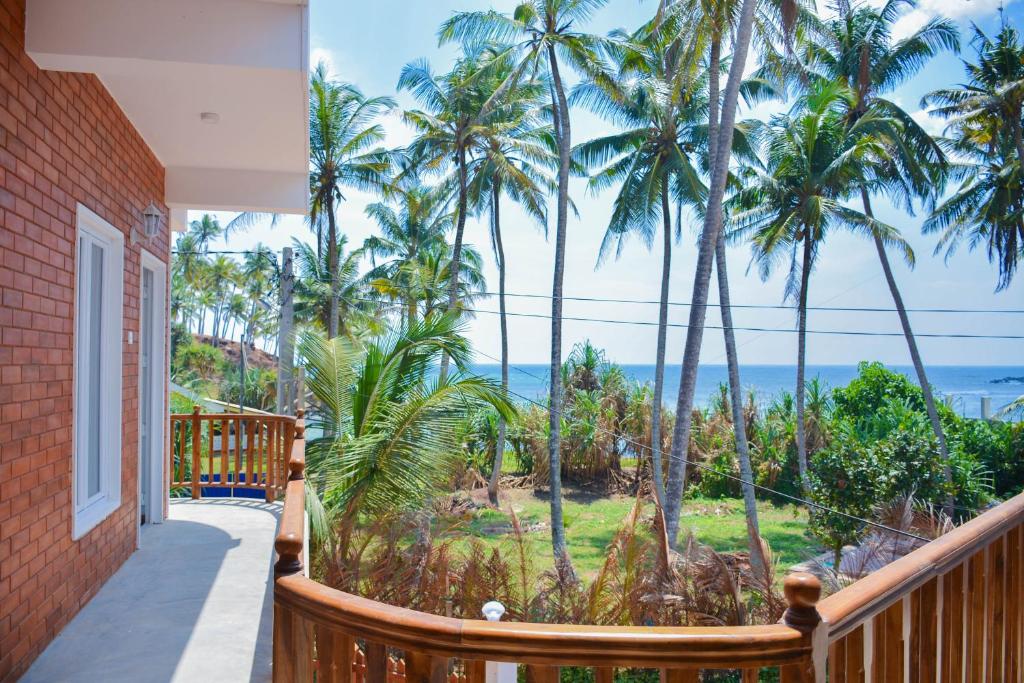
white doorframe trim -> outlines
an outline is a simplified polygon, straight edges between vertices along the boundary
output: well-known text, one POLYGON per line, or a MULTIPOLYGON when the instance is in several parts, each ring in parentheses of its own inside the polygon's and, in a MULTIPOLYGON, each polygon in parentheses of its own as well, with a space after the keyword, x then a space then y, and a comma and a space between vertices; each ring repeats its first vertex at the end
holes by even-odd
MULTIPOLYGON (((164 518, 164 499, 170 494, 164 483, 164 465, 166 461, 166 428, 169 421, 167 390, 168 367, 167 351, 169 347, 167 281, 167 264, 146 250, 140 249, 139 290, 139 350, 138 354, 139 372, 139 405, 148 398, 141 395, 143 385, 141 344, 144 338, 142 309, 143 301, 143 269, 150 269, 153 273, 153 316, 151 334, 154 341, 153 361, 150 366, 152 394, 149 398, 155 431, 149 440, 150 445, 149 462, 149 482, 143 482, 140 469, 138 480, 138 498, 137 503, 141 503, 141 496, 144 485, 148 489, 149 519, 147 523, 160 524, 164 518)), ((137 504, 136 508, 138 533, 141 537, 141 505, 137 504)), ((139 410, 140 437, 139 442, 139 463, 146 454, 141 453, 141 427, 142 411, 139 410)))

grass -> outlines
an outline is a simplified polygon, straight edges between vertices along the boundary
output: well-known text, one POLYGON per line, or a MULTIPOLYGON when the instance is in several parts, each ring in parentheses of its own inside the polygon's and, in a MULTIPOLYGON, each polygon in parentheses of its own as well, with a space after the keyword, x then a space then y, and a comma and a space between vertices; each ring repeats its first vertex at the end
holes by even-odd
MULTIPOLYGON (((567 490, 563 507, 569 548, 576 570, 587 577, 597 573, 605 559, 605 551, 635 501, 628 496, 594 497, 567 490)), ((538 570, 549 568, 552 563, 548 498, 527 490, 503 491, 503 510, 483 509, 477 511, 459 525, 456 536, 475 537, 490 545, 502 544, 510 539, 511 528, 510 517, 506 511, 509 505, 519 518, 538 570)), ((681 533, 692 532, 697 540, 721 552, 747 551, 746 521, 742 499, 686 499, 681 520, 681 533)), ((782 571, 792 565, 806 560, 821 551, 817 544, 807 533, 807 513, 795 506, 759 502, 759 519, 762 536, 767 540, 782 571)), ((469 542, 457 539, 456 546, 469 542)))

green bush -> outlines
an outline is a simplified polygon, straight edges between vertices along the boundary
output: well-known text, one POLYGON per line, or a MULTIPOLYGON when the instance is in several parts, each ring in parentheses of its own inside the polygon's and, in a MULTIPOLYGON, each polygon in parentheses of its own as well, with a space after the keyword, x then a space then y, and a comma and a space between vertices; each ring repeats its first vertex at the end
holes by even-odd
MULTIPOLYGON (((944 465, 936 438, 912 424, 911 428, 899 427, 882 437, 865 440, 862 427, 848 423, 836 431, 832 443, 813 457, 811 470, 812 496, 815 502, 839 512, 870 519, 876 506, 910 494, 921 501, 941 505, 951 491, 945 482, 944 465)), ((955 452, 951 459, 955 500, 960 506, 976 508, 983 502, 988 492, 986 479, 976 461, 961 452, 955 452)), ((858 540, 865 529, 863 524, 841 514, 818 510, 811 518, 811 527, 814 534, 835 551, 858 540)))

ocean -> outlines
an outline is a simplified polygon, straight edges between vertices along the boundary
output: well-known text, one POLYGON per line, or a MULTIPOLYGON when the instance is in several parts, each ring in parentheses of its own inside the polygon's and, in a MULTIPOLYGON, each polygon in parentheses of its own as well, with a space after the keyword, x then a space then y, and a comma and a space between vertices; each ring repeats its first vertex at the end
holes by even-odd
MULTIPOLYGON (((967 417, 981 417, 982 397, 989 397, 993 413, 1024 394, 1024 366, 935 366, 927 369, 929 379, 941 400, 948 400, 956 412, 967 417), (1007 378, 1016 378, 1016 381, 997 382, 1007 378)), ((795 384, 795 365, 742 365, 740 371, 745 391, 754 390, 760 401, 765 402, 784 391, 792 392, 795 384)), ((510 392, 532 399, 545 397, 547 393, 548 366, 537 364, 517 364, 510 367, 510 392)), ((706 405, 721 384, 727 382, 727 366, 717 365, 700 365, 695 399, 699 405, 706 405)), ((857 375, 857 367, 853 365, 808 365, 806 378, 818 377, 829 388, 844 386, 857 375)), ((680 366, 673 365, 666 368, 663 402, 674 407, 679 388, 680 366)), ((621 365, 627 376, 636 381, 654 383, 654 365, 621 365)), ((473 371, 481 375, 500 380, 500 364, 474 364, 473 371)), ((891 370, 903 373, 916 383, 916 374, 911 366, 889 366, 891 370)))

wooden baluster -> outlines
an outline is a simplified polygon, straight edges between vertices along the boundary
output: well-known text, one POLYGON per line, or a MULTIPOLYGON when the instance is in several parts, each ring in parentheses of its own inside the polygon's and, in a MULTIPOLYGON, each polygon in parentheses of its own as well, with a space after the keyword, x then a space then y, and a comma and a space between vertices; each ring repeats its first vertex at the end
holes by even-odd
POLYGON ((847 642, 846 638, 842 638, 830 645, 828 659, 828 677, 829 683, 847 683, 846 671, 847 661, 847 642))
POLYGON ((206 421, 208 432, 207 465, 207 485, 213 485, 214 465, 214 420, 211 418, 206 421))
POLYGON ((365 683, 387 683, 388 667, 388 660, 387 649, 384 644, 367 642, 364 652, 366 663, 365 683))
POLYGON ((179 444, 178 453, 177 473, 175 477, 175 483, 179 485, 184 485, 185 481, 185 465, 187 461, 186 446, 186 423, 182 420, 178 422, 178 440, 179 444))
POLYGON ((936 681, 939 651, 938 628, 938 579, 932 579, 923 585, 918 591, 920 595, 919 626, 918 630, 920 634, 919 647, 917 655, 919 675, 918 680, 924 683, 932 683, 936 681))
POLYGON ((1015 682, 1021 679, 1020 654, 1021 624, 1020 580, 1021 576, 1021 530, 1018 526, 1007 533, 1006 588, 1006 603, 1005 607, 1006 621, 1006 643, 1005 654, 1006 680, 1015 682))
POLYGON ((700 677, 700 672, 696 669, 667 668, 659 670, 659 677, 660 683, 699 683, 700 677))
POLYGON ((246 484, 249 488, 254 485, 254 477, 256 450, 255 446, 256 430, 259 418, 247 420, 247 427, 248 435, 245 444, 245 450, 246 484))
POLYGON ((751 669, 743 669, 741 672, 741 683, 759 683, 761 667, 751 669))
POLYGON ((614 683, 614 679, 615 667, 594 667, 595 683, 614 683))
POLYGON ((963 680, 964 620, 965 599, 964 594, 964 576, 965 564, 960 564, 943 576, 942 638, 943 638, 940 678, 942 683, 950 683, 963 680))
POLYGON ((275 419, 268 422, 268 452, 266 470, 266 479, 265 500, 272 503, 275 499, 276 471, 275 467, 278 437, 279 421, 275 419))
POLYGON ((233 486, 237 487, 239 484, 239 476, 242 470, 242 464, 241 459, 243 436, 243 428, 241 418, 234 418, 234 428, 235 440, 233 458, 233 473, 232 478, 233 486))
POLYGON ((465 671, 465 679, 466 683, 484 683, 486 676, 486 661, 480 660, 467 660, 463 662, 465 671))
POLYGON ((897 681, 901 680, 903 673, 903 633, 902 626, 903 608, 901 600, 874 617, 872 627, 872 650, 873 654, 872 663, 872 681, 881 682, 890 680, 897 681))
POLYGON ((985 650, 984 645, 986 590, 985 566, 987 553, 983 550, 970 557, 970 564, 967 582, 968 588, 968 612, 969 618, 967 622, 968 642, 966 655, 967 665, 967 679, 973 683, 979 683, 983 681, 984 659, 985 650))
POLYGON ((405 680, 409 683, 446 683, 448 675, 448 659, 409 651, 405 652, 405 680))
POLYGON ((353 638, 347 634, 322 626, 317 625, 315 630, 318 659, 318 683, 352 683, 355 647, 353 638))
POLYGON ((909 682, 920 682, 921 668, 922 623, 921 618, 921 589, 911 591, 909 598, 910 640, 908 651, 909 670, 909 682))
POLYGON ((313 683, 313 672, 312 625, 298 614, 276 602, 274 608, 274 626, 272 670, 274 683, 313 683))
MULTIPOLYGON (((784 582, 784 593, 788 606, 782 618, 782 623, 802 633, 813 648, 823 647, 815 637, 815 631, 820 628, 825 628, 821 624, 821 618, 816 608, 821 592, 821 585, 818 578, 808 573, 798 572, 787 575, 784 582)), ((818 680, 817 669, 823 659, 823 653, 814 650, 805 661, 780 667, 780 676, 782 683, 814 683, 818 680)))
POLYGON ((560 677, 560 667, 555 666, 527 665, 526 670, 526 683, 559 683, 560 677))
POLYGON ((201 429, 200 406, 194 405, 191 419, 192 435, 192 472, 191 493, 192 499, 199 499, 201 495, 200 483, 201 461, 201 429))
POLYGON ((986 657, 987 665, 986 680, 999 683, 1005 680, 1003 648, 1005 644, 1004 636, 1005 632, 1004 622, 1005 608, 1005 536, 1001 536, 990 543, 988 565, 989 569, 988 584, 989 591, 987 636, 988 652, 986 657))
POLYGON ((228 472, 228 453, 227 449, 230 430, 230 423, 226 420, 222 418, 221 423, 220 460, 220 468, 221 472, 220 481, 220 486, 227 486, 228 472))

